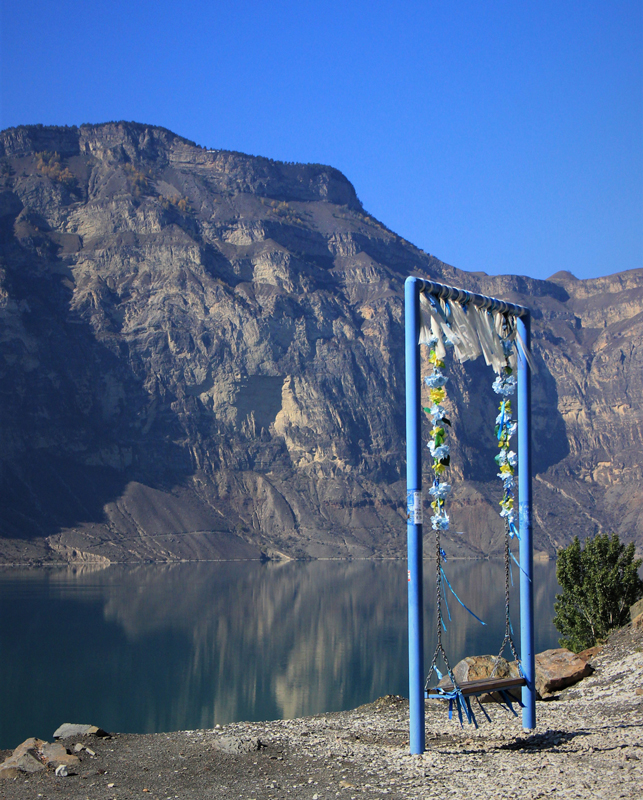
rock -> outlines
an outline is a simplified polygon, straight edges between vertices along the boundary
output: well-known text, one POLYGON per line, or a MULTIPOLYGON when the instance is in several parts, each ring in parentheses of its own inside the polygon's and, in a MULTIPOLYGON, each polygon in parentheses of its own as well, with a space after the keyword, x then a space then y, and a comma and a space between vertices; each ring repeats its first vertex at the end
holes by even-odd
MULTIPOLYGON (((505 658, 489 655, 464 657, 452 670, 457 683, 480 680, 493 676, 498 678, 519 677, 518 667, 515 662, 508 663, 505 658), (494 671, 497 660, 497 667, 494 671)), ((496 692, 479 696, 480 702, 502 702, 502 697, 496 692)), ((450 679, 446 675, 437 685, 442 686, 450 684, 450 679)))
POLYGON ((453 672, 454 676, 458 682, 481 680, 490 677, 493 671, 494 677, 502 678, 515 677, 519 677, 519 672, 515 662, 509 663, 504 658, 491 655, 467 657, 456 664, 453 672), (497 667, 494 673, 494 667, 497 661, 497 667))
POLYGON ((219 750, 232 755, 240 755, 259 750, 261 746, 260 739, 253 737, 239 737, 223 735, 214 740, 214 747, 219 750))
POLYGON ((87 735, 94 735, 105 738, 111 735, 97 726, 82 724, 63 723, 54 733, 52 738, 57 739, 62 739, 87 735))
POLYGON ((55 775, 61 777, 67 777, 69 773, 68 774, 68 769, 66 765, 62 764, 57 767, 55 771, 55 775))
POLYGON ((593 673, 593 669, 587 661, 566 648, 549 649, 536 655, 535 659, 536 665, 536 689, 541 699, 574 684, 593 673))
POLYGON ((639 615, 643 614, 643 597, 630 607, 630 618, 633 622, 639 615))
POLYGON ((74 747, 74 752, 80 752, 84 749, 85 749, 83 744, 79 743, 76 743, 74 747))
POLYGON ((45 763, 42 754, 42 748, 46 743, 42 740, 37 739, 32 737, 26 740, 18 746, 10 757, 6 759, 0 767, 0 778, 5 779, 13 778, 17 777, 19 773, 34 773, 45 769, 45 763))
POLYGON ((61 742, 50 743, 44 742, 41 748, 42 756, 49 766, 57 766, 63 764, 68 765, 74 765, 80 763, 80 759, 76 756, 68 752, 61 742))
POLYGON ((636 616, 632 621, 632 625, 634 629, 638 630, 639 629, 643 629, 643 613, 641 613, 636 616))
POLYGON ((598 645, 584 650, 577 654, 579 658, 583 659, 584 661, 589 662, 594 659, 597 655, 601 653, 603 649, 603 645, 598 645))
POLYGON ((50 743, 36 738, 29 738, 19 745, 12 754, 0 767, 0 777, 5 778, 16 777, 19 772, 29 773, 41 771, 48 766, 58 768, 62 766, 66 767, 80 763, 80 759, 76 756, 68 753, 65 747, 59 742, 50 743))

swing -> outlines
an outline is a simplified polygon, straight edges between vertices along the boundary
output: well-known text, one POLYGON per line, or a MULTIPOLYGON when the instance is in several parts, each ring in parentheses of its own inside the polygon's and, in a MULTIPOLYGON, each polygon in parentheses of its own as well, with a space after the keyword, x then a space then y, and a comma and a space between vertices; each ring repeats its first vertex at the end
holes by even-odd
POLYGON ((424 408, 433 418, 432 440, 429 444, 435 476, 432 490, 434 515, 431 519, 435 537, 436 609, 437 643, 424 688, 425 698, 449 700, 449 719, 456 708, 461 724, 464 716, 477 727, 477 722, 469 698, 474 697, 486 718, 490 719, 480 700, 481 695, 489 695, 516 715, 513 704, 524 705, 510 690, 528 685, 514 644, 509 604, 509 588, 511 573, 510 557, 517 562, 510 549, 510 538, 519 537, 513 510, 515 453, 508 448, 516 427, 511 417, 511 403, 508 397, 516 390, 511 361, 517 331, 506 314, 495 313, 495 317, 485 310, 469 309, 455 300, 447 303, 420 295, 420 307, 423 318, 419 342, 431 346, 429 359, 434 372, 424 380, 430 390, 431 408, 424 408), (450 584, 442 564, 447 558, 440 541, 441 531, 449 528, 449 519, 444 509, 446 496, 450 490, 448 484, 439 481, 450 461, 445 428, 451 425, 441 404, 446 396, 445 384, 449 379, 440 371, 444 367, 445 343, 453 345, 461 362, 483 354, 488 364, 492 364, 499 376, 494 383, 494 390, 502 396, 496 430, 500 451, 496 459, 503 482, 502 516, 505 524, 505 634, 490 676, 479 680, 457 682, 442 643, 442 631, 446 629, 442 613, 442 598, 450 618, 446 592, 447 588, 462 606, 480 622, 485 625, 460 599, 450 584), (519 676, 495 677, 504 649, 509 645, 519 670, 519 676), (438 657, 442 658, 448 675, 443 678, 437 666, 438 657), (440 681, 436 687, 429 688, 430 679, 434 672, 440 681))
MULTIPOLYGON (((451 720, 454 704, 457 710, 461 723, 463 712, 468 722, 478 726, 469 698, 474 695, 480 709, 488 720, 490 719, 479 698, 483 695, 491 695, 494 700, 517 716, 513 703, 523 708, 523 702, 509 690, 527 685, 513 640, 509 606, 510 556, 508 525, 506 525, 505 540, 505 634, 490 677, 475 680, 457 682, 454 676, 441 640, 442 631, 445 627, 442 616, 442 581, 438 578, 436 582, 436 601, 437 645, 425 684, 425 698, 431 699, 449 700, 449 716, 451 720), (493 677, 507 643, 509 644, 520 673, 518 677, 493 677), (429 689, 429 682, 433 671, 441 679, 441 675, 437 669, 437 656, 441 656, 446 666, 449 681, 441 680, 437 686, 429 689)), ((442 557, 439 539, 439 531, 436 531, 437 568, 443 574, 443 569, 438 559, 442 557)))

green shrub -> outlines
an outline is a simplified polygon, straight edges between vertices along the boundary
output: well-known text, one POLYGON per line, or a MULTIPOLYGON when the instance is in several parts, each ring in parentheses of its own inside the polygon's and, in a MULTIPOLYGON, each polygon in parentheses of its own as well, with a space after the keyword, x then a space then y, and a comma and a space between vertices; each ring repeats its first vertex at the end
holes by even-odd
POLYGON ((567 548, 558 551, 556 570, 557 579, 563 591, 556 595, 554 625, 562 635, 559 644, 576 652, 589 648, 606 637, 610 630, 621 627, 629 621, 629 607, 643 596, 643 584, 637 572, 643 561, 634 559, 635 547, 633 543, 626 546, 620 542, 618 535, 600 535, 586 541, 583 549, 577 536, 567 548))

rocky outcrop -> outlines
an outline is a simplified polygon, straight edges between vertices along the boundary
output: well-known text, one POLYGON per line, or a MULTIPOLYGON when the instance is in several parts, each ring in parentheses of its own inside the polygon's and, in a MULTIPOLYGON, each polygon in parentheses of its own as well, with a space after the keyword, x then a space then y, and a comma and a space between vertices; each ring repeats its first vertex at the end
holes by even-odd
MULTIPOLYGON (((52 558, 87 562, 93 555, 112 561, 282 557, 398 555, 404 552, 403 280, 412 272, 528 305, 534 310, 533 349, 538 368, 533 390, 536 547, 551 554, 574 536, 610 530, 643 544, 641 477, 641 348, 643 270, 585 282, 563 272, 547 281, 464 273, 411 246, 364 211, 349 180, 329 166, 287 164, 230 152, 206 150, 163 129, 129 122, 74 128, 22 127, 0 133, 0 386, 0 503, 0 555, 5 562, 52 558)), ((446 552, 470 556, 497 553, 502 541, 493 438, 495 403, 488 369, 477 363, 449 366, 453 407, 452 533, 445 541, 446 552)))
MULTIPOLYGON (((0 780, 14 779, 21 774, 30 774, 42 771, 48 767, 60 775, 60 767, 71 767, 80 763, 78 756, 69 753, 62 744, 57 742, 51 743, 32 737, 26 740, 17 747, 9 757, 0 764, 0 780)), ((65 770, 64 775, 68 775, 65 770)))

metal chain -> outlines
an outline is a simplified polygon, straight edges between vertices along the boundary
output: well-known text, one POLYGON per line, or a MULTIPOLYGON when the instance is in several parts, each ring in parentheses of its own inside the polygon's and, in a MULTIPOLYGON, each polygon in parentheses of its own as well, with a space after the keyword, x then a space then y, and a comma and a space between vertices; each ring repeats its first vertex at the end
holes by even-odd
POLYGON ((505 634, 498 654, 495 660, 493 669, 489 677, 493 677, 497 670, 505 647, 509 643, 513 655, 519 667, 521 663, 516 651, 512 636, 512 629, 510 617, 510 539, 508 522, 505 517, 505 550, 504 555, 505 577, 505 634))
POLYGON ((441 656, 452 684, 455 689, 459 691, 459 687, 454 676, 445 651, 442 644, 442 639, 443 621, 441 603, 442 605, 441 580, 441 544, 440 529, 435 529, 435 561, 436 583, 436 610, 437 632, 437 643, 425 683, 425 691, 429 691, 429 684, 431 676, 436 669, 438 656, 441 656))

